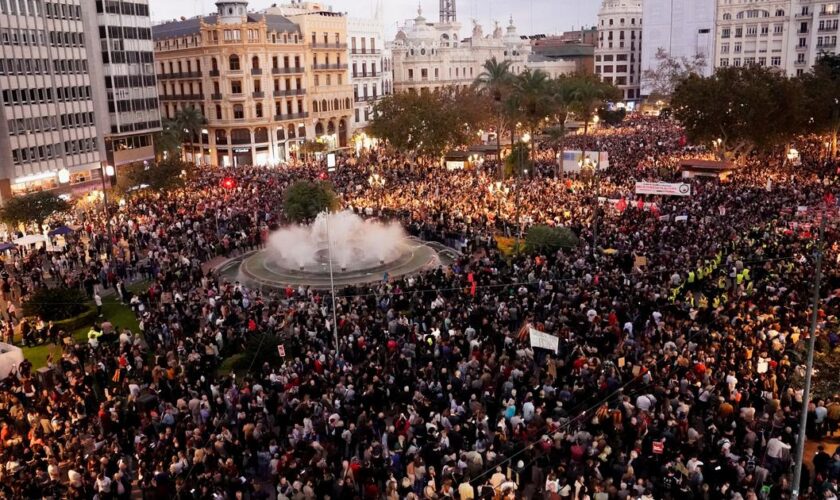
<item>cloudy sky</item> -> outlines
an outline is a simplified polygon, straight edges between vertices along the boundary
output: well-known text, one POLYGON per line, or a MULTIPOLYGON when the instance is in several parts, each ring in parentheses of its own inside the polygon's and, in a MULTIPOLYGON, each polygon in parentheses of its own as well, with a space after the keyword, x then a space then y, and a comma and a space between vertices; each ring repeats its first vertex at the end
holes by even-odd
MULTIPOLYGON (((509 16, 513 15, 520 34, 546 33, 552 34, 595 23, 599 0, 458 0, 458 17, 463 26, 462 35, 467 36, 471 27, 470 19, 477 19, 485 28, 486 34, 493 20, 500 20, 506 27, 509 16)), ((152 17, 155 22, 210 13, 214 11, 215 0, 150 0, 152 17)), ((396 26, 405 20, 416 16, 418 0, 381 0, 384 18, 389 36, 396 32, 396 26)), ((372 17, 377 0, 327 0, 320 3, 333 6, 334 10, 343 11, 354 17, 372 17)), ((437 20, 439 7, 438 0, 421 0, 424 16, 431 20, 437 20)), ((261 9, 284 0, 251 0, 248 8, 261 9)))

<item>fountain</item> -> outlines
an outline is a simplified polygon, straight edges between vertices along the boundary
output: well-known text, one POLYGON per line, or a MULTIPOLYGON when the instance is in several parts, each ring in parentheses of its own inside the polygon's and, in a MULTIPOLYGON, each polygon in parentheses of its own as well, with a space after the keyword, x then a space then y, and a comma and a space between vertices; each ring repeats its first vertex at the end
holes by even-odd
POLYGON ((333 278, 337 286, 362 284, 382 280, 385 276, 396 277, 416 273, 424 269, 433 268, 441 264, 441 256, 431 245, 409 238, 401 226, 396 223, 383 223, 363 219, 350 210, 328 214, 322 212, 310 226, 296 225, 282 228, 270 235, 265 249, 254 253, 241 261, 237 277, 253 284, 280 288, 290 285, 303 285, 321 289, 330 288, 330 256, 332 256, 333 278))

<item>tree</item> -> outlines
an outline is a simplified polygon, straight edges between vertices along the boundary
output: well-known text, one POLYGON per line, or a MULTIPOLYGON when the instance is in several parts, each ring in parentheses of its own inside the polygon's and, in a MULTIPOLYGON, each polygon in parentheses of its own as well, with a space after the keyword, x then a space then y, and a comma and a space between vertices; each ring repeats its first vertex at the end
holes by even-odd
POLYGON ((23 305, 23 312, 25 316, 39 317, 45 321, 59 321, 77 316, 89 310, 88 299, 84 292, 77 288, 59 288, 38 288, 23 305))
POLYGON ((553 227, 545 225, 535 225, 528 229, 525 240, 525 247, 527 252, 534 253, 554 253, 563 248, 575 248, 579 243, 579 239, 571 229, 564 227, 553 227))
POLYGON ((551 95, 552 103, 551 109, 555 123, 554 126, 546 130, 547 141, 550 144, 555 155, 559 157, 559 168, 561 174, 563 168, 564 142, 566 134, 566 128, 565 124, 572 109, 574 100, 574 79, 564 74, 550 82, 549 91, 551 95))
POLYGON ((672 98, 673 116, 682 123, 688 136, 693 142, 706 144, 721 139, 721 150, 735 155, 758 150, 764 153, 770 153, 772 149, 788 141, 803 129, 803 90, 799 81, 787 77, 779 72, 757 66, 720 68, 709 78, 692 75, 678 84, 672 98))
POLYGON ((486 106, 479 104, 482 100, 471 91, 444 90, 439 92, 399 93, 387 97, 376 104, 374 117, 369 126, 371 135, 387 140, 391 146, 404 151, 411 151, 419 155, 438 158, 449 149, 468 144, 474 140, 475 132, 486 119, 486 106))
POLYGON ((527 69, 514 80, 513 87, 514 94, 518 97, 521 109, 521 116, 527 127, 532 138, 536 136, 537 127, 548 117, 552 114, 552 106, 554 102, 550 90, 551 79, 544 71, 527 69))
POLYGON ((811 71, 802 76, 805 101, 804 109, 808 110, 807 124, 819 133, 827 134, 831 137, 830 144, 830 153, 833 158, 837 158, 838 148, 838 131, 840 131, 840 55, 823 54, 817 61, 811 71))
POLYGON ((200 110, 192 106, 180 109, 175 116, 175 122, 178 127, 178 130, 183 132, 182 138, 182 142, 187 142, 189 145, 189 151, 192 158, 191 164, 197 164, 193 145, 195 138, 198 137, 206 121, 200 110))
POLYGON ((510 154, 506 157, 504 162, 505 170, 505 176, 516 177, 521 176, 525 169, 532 170, 532 163, 529 154, 529 146, 521 141, 512 146, 510 154))
POLYGON ((312 140, 305 140, 301 145, 299 150, 301 154, 305 157, 319 153, 325 152, 327 149, 327 144, 323 142, 320 142, 312 140))
POLYGON ((579 74, 574 76, 571 84, 572 88, 570 91, 571 103, 571 108, 574 112, 577 118, 584 122, 584 137, 583 156, 585 157, 587 147, 586 143, 589 129, 589 124, 598 109, 608 102, 619 99, 621 95, 620 91, 615 86, 601 81, 597 76, 589 74, 579 74))
MULTIPOLYGON (((492 99, 493 112, 495 117, 496 139, 497 153, 501 159, 501 139, 502 131, 505 127, 504 100, 505 95, 509 92, 513 75, 510 70, 511 62, 506 60, 500 62, 494 57, 484 62, 483 66, 484 70, 477 78, 474 83, 474 87, 488 94, 492 99)), ((500 161, 500 177, 503 177, 503 168, 500 161)))
POLYGON ((679 82, 691 75, 701 75, 707 64, 705 56, 700 53, 696 53, 693 58, 683 57, 677 58, 670 55, 664 48, 659 47, 655 56, 656 66, 642 71, 642 82, 651 89, 650 98, 656 100, 669 100, 679 82))
POLYGON ((338 203, 337 197, 329 183, 321 181, 317 182, 302 180, 294 183, 286 190, 284 197, 284 209, 287 216, 292 222, 301 222, 313 219, 321 212, 335 208, 338 203))
POLYGON ((116 189, 124 195, 134 191, 142 186, 154 191, 166 191, 183 187, 195 166, 183 161, 178 157, 171 157, 154 165, 134 165, 121 168, 117 181, 116 189))
POLYGON ((21 196, 15 197, 8 200, 0 211, 0 217, 6 224, 15 225, 21 223, 36 222, 39 228, 43 225, 44 221, 52 215, 56 213, 64 212, 70 210, 70 204, 56 195, 50 192, 43 191, 21 196))
POLYGON ((163 120, 162 129, 154 136, 154 141, 156 157, 160 160, 174 158, 179 158, 182 144, 182 139, 183 135, 175 121, 170 119, 163 120))
POLYGON ((597 115, 602 123, 604 123, 610 126, 615 126, 619 125, 623 121, 626 116, 626 110, 622 108, 612 110, 607 107, 602 107, 598 109, 597 115))

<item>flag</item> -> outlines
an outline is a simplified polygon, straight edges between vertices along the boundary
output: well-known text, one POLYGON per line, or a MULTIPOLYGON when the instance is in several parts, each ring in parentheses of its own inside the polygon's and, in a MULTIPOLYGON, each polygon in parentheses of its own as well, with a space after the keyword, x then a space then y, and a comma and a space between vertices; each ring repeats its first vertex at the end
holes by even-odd
POLYGON ((827 193, 824 198, 826 205, 830 207, 836 204, 836 200, 835 196, 831 193, 827 193))
POLYGON ((644 209, 645 204, 644 200, 640 198, 640 199, 637 200, 637 207, 640 211, 644 209))
POLYGON ((627 202, 625 198, 621 198, 616 204, 615 207, 619 212, 623 212, 627 207, 627 202))
POLYGON ((556 353, 559 349, 559 337, 542 332, 533 328, 529 328, 530 344, 532 348, 541 348, 550 350, 556 353))

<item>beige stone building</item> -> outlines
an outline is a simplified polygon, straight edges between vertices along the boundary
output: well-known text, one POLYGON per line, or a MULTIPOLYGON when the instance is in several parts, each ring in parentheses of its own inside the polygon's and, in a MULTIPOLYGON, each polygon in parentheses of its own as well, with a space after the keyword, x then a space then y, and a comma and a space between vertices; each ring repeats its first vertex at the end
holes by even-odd
POLYGON ((295 6, 299 12, 286 12, 283 7, 276 7, 257 13, 248 13, 245 0, 217 1, 218 12, 214 15, 162 24, 153 28, 163 118, 172 118, 180 108, 192 106, 201 110, 207 121, 206 127, 194 141, 193 152, 187 144, 187 158, 199 164, 227 166, 254 165, 276 165, 293 160, 301 143, 308 138, 327 142, 331 149, 347 145, 349 119, 353 109, 352 93, 347 74, 346 18, 342 15, 318 9, 311 5, 295 6))

